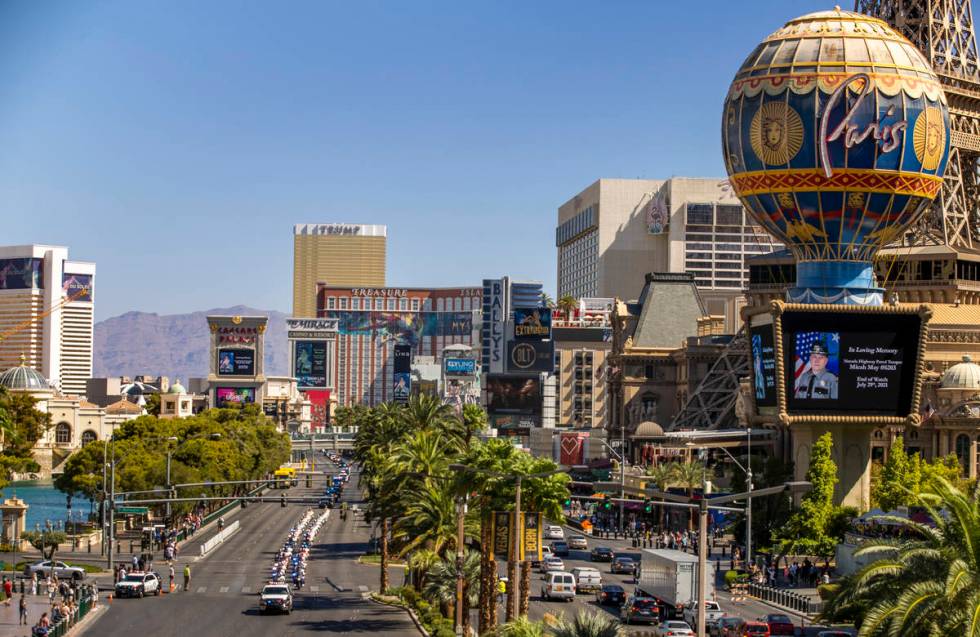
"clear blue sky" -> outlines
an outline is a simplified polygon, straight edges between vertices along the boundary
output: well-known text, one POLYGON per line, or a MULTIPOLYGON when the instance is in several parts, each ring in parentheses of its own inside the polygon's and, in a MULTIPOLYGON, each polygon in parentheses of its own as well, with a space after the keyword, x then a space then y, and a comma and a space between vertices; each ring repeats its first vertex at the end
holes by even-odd
POLYGON ((500 274, 539 279, 555 290, 554 229, 558 206, 598 177, 722 176, 719 127, 722 98, 738 65, 757 43, 789 18, 833 4, 800 0, 689 2, 403 2, 49 1, 0 3, 0 244, 44 243, 69 245, 72 258, 97 262, 97 315, 100 320, 131 310, 175 313, 240 303, 288 312, 291 304, 292 224, 299 222, 351 222, 388 224, 388 282, 393 285, 471 285, 500 274))

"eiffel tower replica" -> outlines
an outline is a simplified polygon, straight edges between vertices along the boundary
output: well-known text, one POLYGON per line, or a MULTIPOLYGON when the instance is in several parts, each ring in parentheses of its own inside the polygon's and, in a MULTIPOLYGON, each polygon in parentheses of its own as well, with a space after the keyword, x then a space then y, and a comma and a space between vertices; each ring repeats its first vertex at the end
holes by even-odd
MULTIPOLYGON (((876 273, 887 294, 895 293, 901 301, 980 304, 980 71, 971 0, 855 0, 856 11, 884 20, 910 40, 925 56, 942 82, 947 97, 951 121, 951 150, 942 190, 929 211, 900 241, 883 249, 876 264, 876 273)), ((744 327, 735 336, 666 429, 723 429, 735 425, 740 379, 750 373, 749 346, 744 327)), ((788 280, 784 285, 776 285, 762 296, 782 299, 788 280)), ((788 254, 773 261, 774 270, 793 261, 788 254)))
POLYGON ((884 20, 911 41, 925 56, 942 82, 949 106, 951 130, 951 149, 942 191, 928 214, 906 237, 905 245, 945 245, 956 250, 980 253, 980 74, 971 0, 855 0, 856 11, 884 20))

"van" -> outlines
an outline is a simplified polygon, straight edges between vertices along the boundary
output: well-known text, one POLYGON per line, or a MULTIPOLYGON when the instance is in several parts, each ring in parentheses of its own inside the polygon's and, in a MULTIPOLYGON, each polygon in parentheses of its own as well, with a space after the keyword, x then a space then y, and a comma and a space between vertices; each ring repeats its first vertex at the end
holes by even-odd
POLYGON ((545 574, 545 583, 541 591, 542 600, 562 599, 573 602, 576 594, 576 581, 574 576, 570 573, 561 571, 550 572, 545 574))
POLYGON ((598 592, 601 588, 602 584, 601 575, 597 569, 590 567, 577 567, 572 569, 571 573, 575 577, 577 593, 589 593, 598 592))

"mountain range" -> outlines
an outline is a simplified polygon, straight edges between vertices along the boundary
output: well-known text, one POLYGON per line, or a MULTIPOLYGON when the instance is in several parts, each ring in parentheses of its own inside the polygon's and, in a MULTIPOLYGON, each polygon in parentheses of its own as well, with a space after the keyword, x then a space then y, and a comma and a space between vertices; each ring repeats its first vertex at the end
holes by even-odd
POLYGON ((248 316, 267 316, 269 320, 265 341, 265 375, 285 375, 288 369, 288 346, 285 320, 288 315, 279 311, 262 310, 240 305, 183 314, 162 315, 135 311, 101 321, 94 325, 94 346, 93 377, 134 376, 168 376, 171 382, 178 378, 186 384, 188 377, 206 377, 208 372, 209 331, 206 319, 207 315, 248 316))

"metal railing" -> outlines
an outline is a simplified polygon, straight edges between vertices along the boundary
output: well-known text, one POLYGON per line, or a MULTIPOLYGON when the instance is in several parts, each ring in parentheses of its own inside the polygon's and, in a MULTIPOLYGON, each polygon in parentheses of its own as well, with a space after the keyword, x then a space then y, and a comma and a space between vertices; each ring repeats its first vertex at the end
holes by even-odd
POLYGON ((64 637, 69 631, 73 627, 81 621, 93 607, 95 599, 95 592, 88 592, 80 598, 77 609, 74 614, 61 618, 58 622, 51 627, 47 633, 47 637, 64 637))
POLYGON ((755 583, 749 583, 749 594, 763 601, 807 615, 815 615, 823 609, 823 602, 819 600, 814 600, 809 596, 790 589, 783 589, 755 583))

